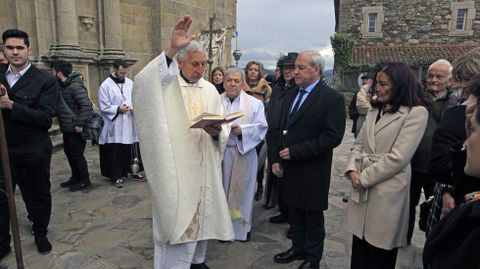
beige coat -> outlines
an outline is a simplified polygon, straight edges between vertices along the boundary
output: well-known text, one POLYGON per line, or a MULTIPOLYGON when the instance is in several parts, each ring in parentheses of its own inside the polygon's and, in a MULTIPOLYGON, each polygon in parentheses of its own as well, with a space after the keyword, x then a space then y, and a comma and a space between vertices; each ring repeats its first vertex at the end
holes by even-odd
POLYGON ((410 108, 401 106, 398 112, 384 114, 376 124, 375 122, 379 109, 372 108, 368 111, 365 123, 359 135, 352 148, 346 171, 360 171, 360 180, 364 189, 359 192, 352 189, 346 213, 346 229, 359 238, 363 238, 376 247, 389 250, 398 247, 406 246, 409 215, 410 161, 421 139, 427 123, 428 113, 427 109, 421 106, 410 108))
POLYGON ((357 94, 356 103, 356 108, 359 115, 357 119, 356 128, 356 134, 359 134, 365 120, 367 112, 371 107, 370 100, 369 102, 368 92, 371 85, 363 85, 359 90, 357 94))

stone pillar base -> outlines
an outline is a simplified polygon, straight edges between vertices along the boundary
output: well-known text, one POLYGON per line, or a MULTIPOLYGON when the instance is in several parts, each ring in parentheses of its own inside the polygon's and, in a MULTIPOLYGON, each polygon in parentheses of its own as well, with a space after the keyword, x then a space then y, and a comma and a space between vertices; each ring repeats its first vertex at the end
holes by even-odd
POLYGON ((78 57, 82 57, 83 53, 80 47, 76 45, 52 45, 50 48, 49 53, 51 57, 53 55, 61 57, 63 56, 78 57))

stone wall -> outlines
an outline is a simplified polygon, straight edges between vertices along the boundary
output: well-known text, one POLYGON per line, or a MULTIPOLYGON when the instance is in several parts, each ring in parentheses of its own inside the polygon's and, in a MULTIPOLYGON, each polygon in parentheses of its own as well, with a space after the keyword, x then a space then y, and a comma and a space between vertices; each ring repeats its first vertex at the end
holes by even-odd
POLYGON ((469 35, 452 35, 450 32, 450 25, 452 17, 452 2, 465 2, 463 1, 439 0, 434 1, 412 0, 384 0, 380 1, 370 0, 341 0, 339 8, 339 23, 338 32, 350 34, 358 41, 357 45, 391 45, 414 44, 450 44, 457 43, 471 44, 477 41, 480 36, 480 0, 471 1, 476 9, 475 16, 472 27, 473 34, 469 35), (371 37, 366 39, 362 34, 362 23, 365 18, 361 8, 383 6, 383 13, 384 20, 382 26, 383 37, 379 38, 371 37))
MULTIPOLYGON (((216 11, 215 28, 231 27, 236 25, 236 0, 100 0, 58 0, 54 1, 44 0, 1 0, 0 5, 0 32, 12 28, 19 28, 29 33, 32 47, 31 61, 41 68, 48 69, 49 63, 56 58, 68 60, 74 65, 74 69, 81 71, 86 79, 91 99, 96 103, 98 87, 111 70, 112 61, 119 58, 126 59, 132 65, 129 71, 129 77, 133 78, 146 64, 160 53, 168 44, 174 24, 183 16, 189 15, 193 16, 192 33, 198 33, 209 28, 209 17, 216 11)), ((235 29, 227 34, 224 53, 221 63, 215 62, 214 65, 229 66, 231 62, 231 39, 235 29)))

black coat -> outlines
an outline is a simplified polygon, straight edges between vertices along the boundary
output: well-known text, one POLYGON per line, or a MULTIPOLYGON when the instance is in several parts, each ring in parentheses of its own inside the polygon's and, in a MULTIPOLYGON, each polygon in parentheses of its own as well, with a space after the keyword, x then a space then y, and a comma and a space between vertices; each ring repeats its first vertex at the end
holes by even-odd
POLYGON ((55 114, 57 103, 57 84, 54 77, 46 73, 41 71, 32 65, 22 77, 10 88, 6 78, 6 72, 9 65, 0 65, 0 82, 6 86, 9 97, 14 103, 12 110, 4 109, 2 111, 5 124, 9 154, 14 157, 21 157, 40 158, 52 154, 52 144, 48 131, 52 124, 52 118, 55 114))
POLYGON ((454 193, 451 193, 455 199, 456 204, 462 203, 464 195, 470 192, 480 190, 480 179, 465 175, 464 171, 464 167, 466 163, 466 157, 465 152, 458 151, 461 147, 466 138, 465 121, 465 106, 461 105, 452 108, 446 111, 443 118, 440 123, 433 136, 432 142, 431 157, 428 168, 434 179, 441 183, 450 185, 454 187, 454 193))
POLYGON ((425 243, 423 254, 423 260, 424 268, 431 269, 472 268, 480 268, 480 259, 477 252, 480 248, 480 201, 475 201, 456 208, 433 227, 425 243))
POLYGON ((266 136, 267 145, 268 153, 268 158, 271 159, 272 157, 274 147, 272 146, 275 140, 279 139, 274 137, 280 135, 280 119, 281 109, 284 98, 286 94, 289 90, 296 91, 297 86, 295 84, 293 80, 290 83, 289 89, 285 91, 286 82, 283 77, 283 76, 276 80, 272 87, 272 93, 269 100, 268 108, 266 112, 266 119, 269 127, 266 136))
POLYGON ((61 87, 60 94, 64 97, 65 102, 73 113, 73 116, 64 106, 60 100, 58 104, 57 115, 60 128, 63 133, 74 133, 74 126, 84 127, 86 122, 92 113, 92 104, 88 96, 88 93, 86 88, 78 73, 72 73, 65 81, 61 83, 61 87))
POLYGON ((271 163, 282 163, 284 170, 284 181, 285 203, 290 206, 313 211, 319 211, 328 209, 328 193, 329 189, 333 149, 341 143, 344 134, 346 117, 344 98, 340 93, 326 85, 323 81, 320 81, 308 96, 298 111, 287 123, 287 116, 298 91, 287 91, 281 110, 281 121, 280 130, 289 130, 284 140, 285 146, 281 146, 281 138, 272 143, 276 146, 271 163), (291 160, 280 160, 279 151, 288 146, 291 160))

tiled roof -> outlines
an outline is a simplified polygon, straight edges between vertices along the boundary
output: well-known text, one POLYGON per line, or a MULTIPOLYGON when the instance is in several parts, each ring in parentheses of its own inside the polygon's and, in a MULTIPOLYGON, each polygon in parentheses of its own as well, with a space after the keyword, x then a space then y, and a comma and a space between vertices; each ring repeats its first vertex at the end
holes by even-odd
POLYGON ((430 64, 439 59, 445 59, 451 62, 459 56, 478 46, 476 45, 429 45, 407 46, 378 46, 374 45, 370 46, 365 45, 363 46, 354 47, 354 57, 353 64, 367 64, 374 65, 382 61, 400 61, 414 68, 421 66, 428 67, 430 64))

